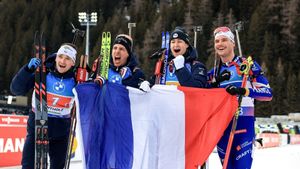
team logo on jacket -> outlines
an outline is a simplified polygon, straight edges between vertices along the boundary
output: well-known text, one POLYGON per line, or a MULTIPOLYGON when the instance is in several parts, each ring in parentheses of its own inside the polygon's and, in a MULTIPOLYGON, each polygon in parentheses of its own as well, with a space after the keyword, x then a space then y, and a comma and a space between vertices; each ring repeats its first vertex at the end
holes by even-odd
POLYGON ((203 68, 199 68, 199 75, 205 75, 204 70, 203 68))
POLYGON ((174 33, 173 36, 173 38, 177 38, 178 37, 178 33, 174 33))
POLYGON ((122 83, 122 79, 120 75, 115 75, 111 76, 110 82, 111 81, 113 83, 123 84, 122 83))
POLYGON ((65 90, 65 86, 64 83, 60 82, 55 82, 53 86, 53 88, 56 92, 60 93, 64 91, 65 90))

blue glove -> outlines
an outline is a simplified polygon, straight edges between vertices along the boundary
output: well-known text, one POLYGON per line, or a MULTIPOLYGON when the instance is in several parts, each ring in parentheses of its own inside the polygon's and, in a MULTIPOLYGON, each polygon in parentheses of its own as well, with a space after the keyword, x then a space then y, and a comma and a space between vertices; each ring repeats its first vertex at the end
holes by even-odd
POLYGON ((32 58, 28 64, 27 66, 29 70, 35 71, 40 64, 41 64, 41 60, 37 58, 32 58))

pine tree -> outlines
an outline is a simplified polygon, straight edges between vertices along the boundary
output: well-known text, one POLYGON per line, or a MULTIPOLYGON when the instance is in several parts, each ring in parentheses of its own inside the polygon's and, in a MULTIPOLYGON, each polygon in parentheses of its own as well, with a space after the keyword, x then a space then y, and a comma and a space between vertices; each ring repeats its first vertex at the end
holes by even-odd
MULTIPOLYGON (((191 14, 191 7, 192 5, 190 1, 187 6, 187 8, 184 14, 185 15, 184 20, 183 26, 189 35, 191 35, 192 34, 193 30, 193 20, 191 14)), ((189 40, 192 41, 192 38, 189 40)), ((191 37, 193 36, 189 36, 191 37)))
POLYGON ((208 45, 208 41, 211 37, 212 33, 211 28, 212 30, 212 25, 211 20, 213 19, 212 16, 213 16, 212 1, 210 0, 193 0, 192 2, 191 15, 194 22, 194 26, 201 26, 202 28, 202 32, 198 32, 197 35, 197 48, 199 59, 202 62, 206 62, 209 54, 207 53, 208 45))
POLYGON ((299 17, 300 9, 300 1, 294 1, 293 0, 291 1, 291 5, 294 9, 295 8, 293 13, 291 17, 293 17, 293 21, 290 22, 294 23, 291 25, 291 35, 294 36, 295 36, 295 43, 291 45, 287 46, 287 47, 289 50, 286 56, 288 60, 286 61, 288 62, 292 62, 292 67, 293 71, 299 73, 300 61, 300 42, 299 44, 300 36, 300 21, 298 15, 299 17), (292 3, 293 2, 293 5, 292 3))
POLYGON ((297 4, 296 6, 298 0, 292 0, 288 1, 285 1, 285 6, 282 10, 282 22, 281 20, 280 24, 283 28, 281 32, 283 39, 284 44, 288 45, 292 45, 296 43, 296 37, 292 32, 292 30, 294 26, 297 16, 297 4))
POLYGON ((287 88, 285 87, 287 82, 285 76, 285 71, 284 73, 285 68, 282 62, 282 60, 280 57, 277 62, 276 71, 275 69, 275 74, 269 78, 270 82, 270 85, 273 91, 273 97, 271 106, 272 108, 272 114, 279 114, 284 112, 286 108, 282 105, 282 101, 286 99, 286 90, 287 88))
POLYGON ((289 73, 287 78, 287 82, 288 82, 286 86, 287 88, 287 99, 288 107, 287 111, 290 112, 294 112, 297 110, 293 108, 299 103, 299 100, 296 100, 297 98, 298 93, 296 93, 298 87, 299 86, 294 84, 297 84, 297 76, 293 70, 291 70, 292 68, 291 64, 290 66, 290 70, 288 71, 289 73))

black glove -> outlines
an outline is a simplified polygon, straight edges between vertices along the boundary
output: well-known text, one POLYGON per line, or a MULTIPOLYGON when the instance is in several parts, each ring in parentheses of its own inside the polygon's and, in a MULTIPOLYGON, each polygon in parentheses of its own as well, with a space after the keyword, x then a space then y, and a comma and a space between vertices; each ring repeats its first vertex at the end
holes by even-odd
POLYGON ((148 57, 151 59, 156 59, 161 58, 161 57, 165 51, 166 49, 167 48, 162 48, 160 49, 155 52, 150 56, 148 57))
POLYGON ((226 80, 229 80, 231 76, 231 75, 230 71, 226 70, 225 70, 219 75, 221 76, 218 76, 216 80, 218 83, 222 82, 226 80))
POLYGON ((216 82, 214 82, 211 84, 213 88, 214 87, 218 87, 220 83, 226 80, 229 80, 231 76, 231 75, 230 71, 226 70, 224 70, 218 77, 217 75, 216 82))
POLYGON ((154 74, 153 76, 151 76, 149 80, 150 86, 150 88, 155 85, 156 77, 154 74))
POLYGON ((226 90, 229 94, 234 95, 245 95, 246 94, 246 90, 247 89, 238 87, 231 85, 230 85, 226 87, 226 90))

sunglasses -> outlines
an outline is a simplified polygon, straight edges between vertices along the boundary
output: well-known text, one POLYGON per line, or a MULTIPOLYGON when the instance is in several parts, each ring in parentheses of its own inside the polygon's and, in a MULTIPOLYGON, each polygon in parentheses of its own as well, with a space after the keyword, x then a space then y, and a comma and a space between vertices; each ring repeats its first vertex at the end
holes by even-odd
POLYGON ((221 32, 224 32, 225 33, 230 31, 231 32, 230 28, 226 27, 219 27, 215 29, 214 32, 214 36, 217 36, 215 35, 221 32))

